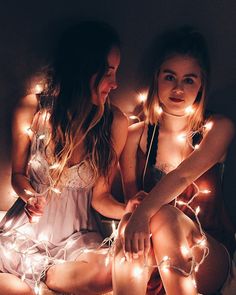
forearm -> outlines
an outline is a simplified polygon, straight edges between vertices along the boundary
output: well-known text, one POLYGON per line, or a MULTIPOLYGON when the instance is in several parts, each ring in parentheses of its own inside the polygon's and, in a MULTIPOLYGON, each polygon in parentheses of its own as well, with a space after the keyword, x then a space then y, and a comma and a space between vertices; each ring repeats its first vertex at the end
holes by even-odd
POLYGON ((105 193, 98 199, 96 199, 92 200, 92 207, 102 215, 109 218, 120 219, 121 219, 125 212, 125 204, 121 203, 114 199, 114 197, 109 193, 105 193))
POLYGON ((19 173, 13 173, 12 176, 12 181, 11 179, 13 189, 14 189, 17 194, 23 201, 27 202, 30 197, 32 196, 31 193, 34 194, 35 192, 35 191, 31 185, 28 178, 24 175, 19 173), (29 193, 26 192, 28 191, 29 193))
POLYGON ((142 202, 140 206, 136 209, 136 214, 141 214, 148 218, 149 219, 151 219, 153 215, 157 213, 162 206, 169 203, 173 200, 184 191, 187 186, 191 183, 191 181, 185 178, 178 175, 177 171, 172 171, 174 172, 171 172, 158 183, 150 192, 147 196, 142 202))

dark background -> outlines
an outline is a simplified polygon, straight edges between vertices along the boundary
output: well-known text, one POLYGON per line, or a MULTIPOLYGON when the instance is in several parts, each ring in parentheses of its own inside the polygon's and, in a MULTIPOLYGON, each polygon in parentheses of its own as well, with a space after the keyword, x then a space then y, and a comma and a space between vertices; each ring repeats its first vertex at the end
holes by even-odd
MULTIPOLYGON (((135 1, 129 0, 125 1, 99 0, 76 0, 6 1, 0 0, 0 199, 0 210, 6 210, 14 201, 10 184, 11 142, 11 116, 15 105, 25 91, 27 79, 33 75, 52 50, 55 43, 62 30, 71 24, 84 19, 96 19, 106 21, 115 27, 120 34, 123 43, 122 60, 118 76, 119 87, 111 99, 125 112, 131 114, 138 102, 137 95, 137 85, 136 81, 142 77, 143 58, 147 53, 148 47, 158 34, 165 30, 186 24, 193 25, 203 33, 208 41, 212 66, 211 88, 209 98, 209 108, 226 115, 236 120, 235 106, 236 86, 236 0, 184 0, 174 1, 169 0, 135 1)), ((236 223, 236 172, 236 144, 234 143, 231 148, 226 164, 224 187, 227 210, 236 223)))

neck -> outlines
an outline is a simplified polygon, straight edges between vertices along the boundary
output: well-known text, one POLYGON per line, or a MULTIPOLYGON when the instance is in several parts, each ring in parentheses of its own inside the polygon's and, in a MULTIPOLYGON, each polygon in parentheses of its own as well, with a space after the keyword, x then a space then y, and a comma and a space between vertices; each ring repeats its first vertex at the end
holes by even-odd
POLYGON ((160 123, 160 127, 165 130, 171 132, 180 132, 186 130, 188 123, 188 116, 186 115, 177 115, 171 114, 165 111, 164 110, 160 116, 159 123, 160 123))

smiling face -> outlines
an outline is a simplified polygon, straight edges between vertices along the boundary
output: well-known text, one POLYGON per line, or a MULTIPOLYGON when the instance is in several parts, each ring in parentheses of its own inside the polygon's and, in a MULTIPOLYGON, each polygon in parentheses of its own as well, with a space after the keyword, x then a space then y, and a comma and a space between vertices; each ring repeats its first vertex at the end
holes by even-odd
POLYGON ((106 101, 106 99, 111 90, 116 89, 117 87, 116 77, 116 73, 120 63, 120 51, 117 47, 113 47, 110 51, 107 58, 107 62, 108 66, 106 71, 97 88, 95 86, 95 82, 97 75, 97 74, 93 75, 90 82, 91 91, 92 97, 92 101, 95 105, 104 104, 106 101))
POLYGON ((193 57, 182 55, 176 55, 169 58, 161 65, 157 80, 158 86, 158 95, 160 104, 163 110, 171 114, 176 115, 184 115, 186 107, 192 106, 196 98, 201 87, 202 82, 201 73, 201 69, 197 61, 193 57))

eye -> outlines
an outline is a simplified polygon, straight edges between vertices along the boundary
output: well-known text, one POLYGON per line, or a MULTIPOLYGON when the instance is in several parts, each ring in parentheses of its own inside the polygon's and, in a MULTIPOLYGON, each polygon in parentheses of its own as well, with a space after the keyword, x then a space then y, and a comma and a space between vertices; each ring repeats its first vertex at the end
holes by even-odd
POLYGON ((184 82, 187 84, 193 84, 194 82, 195 81, 191 78, 187 77, 188 78, 185 78, 184 82))
POLYGON ((175 79, 175 77, 173 75, 169 74, 167 75, 163 78, 167 81, 174 81, 175 79))

